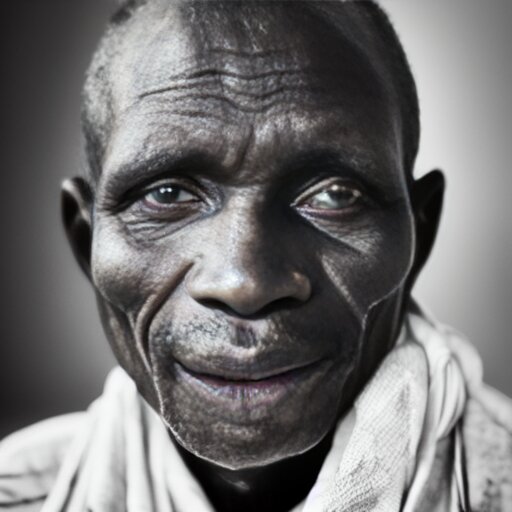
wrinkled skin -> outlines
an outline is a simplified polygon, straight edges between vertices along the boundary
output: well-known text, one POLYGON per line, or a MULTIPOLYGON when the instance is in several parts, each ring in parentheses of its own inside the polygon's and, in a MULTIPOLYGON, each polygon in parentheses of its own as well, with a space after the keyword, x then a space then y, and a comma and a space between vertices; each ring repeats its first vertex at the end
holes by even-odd
POLYGON ((142 395, 162 417, 191 467, 221 510, 252 509, 259 491, 269 492, 268 475, 294 474, 302 489, 290 489, 285 501, 274 500, 272 510, 287 509, 306 494, 316 476, 334 427, 396 339, 409 290, 433 243, 442 194, 441 177, 435 174, 411 185, 406 179, 399 131, 401 122, 395 100, 385 79, 371 66, 371 48, 364 57, 353 51, 350 42, 302 20, 300 14, 283 16, 279 10, 243 17, 247 22, 240 31, 235 22, 220 17, 216 24, 202 23, 200 9, 195 18, 155 3, 130 23, 121 51, 112 65, 112 114, 101 174, 91 199, 80 178, 64 184, 65 218, 71 242, 96 291, 105 331, 120 363, 134 379, 142 395), (231 486, 243 490, 242 501, 218 497, 231 486))

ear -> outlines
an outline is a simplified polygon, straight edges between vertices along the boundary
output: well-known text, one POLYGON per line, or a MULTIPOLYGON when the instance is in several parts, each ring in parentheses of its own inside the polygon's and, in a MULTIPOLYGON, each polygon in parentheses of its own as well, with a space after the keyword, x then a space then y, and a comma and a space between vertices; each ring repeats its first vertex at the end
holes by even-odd
POLYGON ((91 281, 91 267, 92 221, 92 192, 90 186, 83 178, 75 177, 64 181, 61 190, 61 212, 64 225, 68 240, 77 261, 82 270, 91 281))
POLYGON ((442 210, 445 186, 445 180, 441 171, 437 170, 433 170, 413 183, 411 187, 411 202, 415 218, 416 238, 415 258, 411 271, 408 286, 408 292, 410 292, 421 270, 428 259, 435 242, 442 210))

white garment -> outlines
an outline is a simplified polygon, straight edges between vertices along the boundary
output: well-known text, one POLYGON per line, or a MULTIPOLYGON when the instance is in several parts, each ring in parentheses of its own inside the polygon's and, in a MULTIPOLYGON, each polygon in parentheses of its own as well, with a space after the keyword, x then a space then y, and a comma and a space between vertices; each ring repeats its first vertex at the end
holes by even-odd
MULTIPOLYGON (((462 414, 466 398, 465 377, 457 361, 463 359, 467 367, 478 367, 478 357, 460 340, 453 344, 454 333, 416 314, 410 314, 407 319, 399 343, 386 357, 376 373, 357 398, 353 408, 338 425, 331 450, 327 456, 315 484, 304 502, 295 508, 294 512, 352 511, 411 512, 417 510, 431 471, 438 441, 455 432, 456 459, 445 502, 450 504, 450 511, 465 510, 460 457, 457 453, 457 423, 462 414), (456 359, 451 355, 454 345, 457 351, 456 359)), ((96 512, 210 512, 214 510, 197 481, 188 470, 170 439, 162 420, 140 397, 132 380, 118 367, 109 376, 103 394, 90 408, 82 429, 72 442, 51 492, 41 512, 81 511, 90 510, 96 512)))

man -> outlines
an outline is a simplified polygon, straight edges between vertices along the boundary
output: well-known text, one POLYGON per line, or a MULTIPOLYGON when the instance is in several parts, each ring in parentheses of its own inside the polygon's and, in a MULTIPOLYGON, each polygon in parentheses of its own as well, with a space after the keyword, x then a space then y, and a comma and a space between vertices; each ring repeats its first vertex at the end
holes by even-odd
POLYGON ((512 505, 512 407, 507 399, 482 384, 479 358, 459 335, 427 318, 410 298, 411 289, 434 244, 445 182, 437 170, 416 181, 412 175, 419 137, 419 115, 414 83, 397 37, 382 11, 371 2, 184 2, 151 0, 127 3, 114 17, 92 64, 85 87, 84 124, 89 160, 89 175, 64 182, 62 215, 77 260, 94 287, 105 331, 120 364, 107 381, 103 396, 85 413, 47 421, 12 436, 0 445, 0 492, 2 506, 12 510, 129 511, 334 511, 510 510, 512 505))

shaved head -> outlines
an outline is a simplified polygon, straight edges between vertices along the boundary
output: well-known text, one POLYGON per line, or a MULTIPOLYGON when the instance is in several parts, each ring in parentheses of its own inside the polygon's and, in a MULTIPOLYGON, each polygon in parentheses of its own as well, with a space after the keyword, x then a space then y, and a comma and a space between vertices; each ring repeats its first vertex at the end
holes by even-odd
MULTIPOLYGON (((338 80, 346 89, 351 85, 346 75, 335 76, 330 71, 333 63, 352 54, 351 64, 352 83, 359 88, 365 82, 365 89, 359 92, 370 100, 384 88, 400 112, 399 118, 404 170, 409 178, 412 174, 419 141, 419 111, 415 85, 402 47, 385 13, 372 1, 337 1, 293 2, 293 10, 287 1, 190 1, 137 0, 124 3, 113 16, 91 64, 84 90, 83 123, 91 182, 95 182, 102 170, 110 134, 118 114, 134 100, 144 86, 138 74, 147 72, 160 73, 160 80, 178 80, 185 73, 190 52, 203 63, 204 73, 216 67, 228 69, 236 74, 242 56, 254 56, 250 60, 254 69, 244 71, 260 73, 277 72, 273 81, 290 82, 298 86, 305 81, 291 73, 278 75, 280 69, 293 70, 294 63, 314 69, 317 83, 307 85, 317 90, 338 80), (215 52, 220 48, 232 50, 232 62, 227 62, 226 54, 215 52), (147 57, 152 52, 160 68, 152 71, 147 69, 155 60, 147 57), (162 50, 162 40, 166 40, 166 50, 162 50), (168 76, 160 72, 167 66, 168 76), (128 95, 124 85, 130 83, 128 95)), ((267 79, 262 93, 272 100, 267 79)), ((253 103, 249 95, 242 99, 238 96, 248 104, 253 103)), ((224 80, 223 87, 229 86, 228 80, 224 80)))

